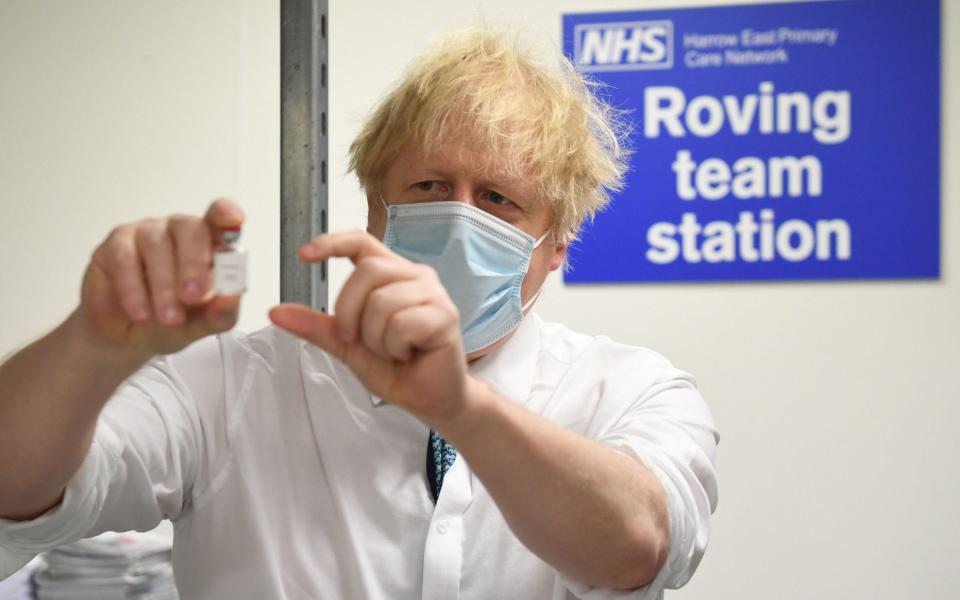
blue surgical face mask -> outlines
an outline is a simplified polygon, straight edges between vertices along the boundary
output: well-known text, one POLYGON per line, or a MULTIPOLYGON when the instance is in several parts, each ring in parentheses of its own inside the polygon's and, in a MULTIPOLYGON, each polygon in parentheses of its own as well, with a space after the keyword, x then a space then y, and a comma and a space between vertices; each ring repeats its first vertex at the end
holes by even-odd
POLYGON ((380 196, 388 217, 383 243, 394 252, 412 261, 432 266, 459 311, 464 349, 467 354, 487 347, 513 331, 522 321, 524 312, 539 295, 539 290, 525 305, 521 305, 521 285, 527 272, 533 251, 547 237, 546 233, 538 239, 486 212, 463 202, 450 201, 414 203, 388 206, 380 196))

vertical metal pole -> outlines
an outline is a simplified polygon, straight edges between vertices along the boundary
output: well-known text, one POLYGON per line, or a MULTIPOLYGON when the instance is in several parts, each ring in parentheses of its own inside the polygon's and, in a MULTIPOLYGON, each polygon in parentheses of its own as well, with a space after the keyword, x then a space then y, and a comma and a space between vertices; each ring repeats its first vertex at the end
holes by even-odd
POLYGON ((297 249, 317 234, 326 233, 328 197, 327 167, 328 157, 327 133, 328 87, 328 34, 327 0, 281 0, 281 255, 280 273, 281 301, 302 303, 327 311, 327 264, 307 266, 297 258, 297 249))

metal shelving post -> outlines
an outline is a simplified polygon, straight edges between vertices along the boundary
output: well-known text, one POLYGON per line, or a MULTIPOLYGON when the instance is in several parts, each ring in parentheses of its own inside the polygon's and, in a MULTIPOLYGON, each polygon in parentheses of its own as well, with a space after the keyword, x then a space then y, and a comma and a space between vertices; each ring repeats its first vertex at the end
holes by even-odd
POLYGON ((281 232, 281 301, 302 303, 327 311, 327 276, 326 263, 310 266, 303 264, 297 257, 297 249, 314 236, 327 231, 328 182, 327 177, 328 149, 327 139, 328 105, 328 0, 281 0, 281 232))

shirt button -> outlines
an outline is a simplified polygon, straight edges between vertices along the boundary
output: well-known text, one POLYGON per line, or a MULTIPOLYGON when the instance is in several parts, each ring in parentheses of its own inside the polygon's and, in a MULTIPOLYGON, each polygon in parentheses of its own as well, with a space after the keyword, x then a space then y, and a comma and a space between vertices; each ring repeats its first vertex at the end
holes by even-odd
POLYGON ((446 519, 442 519, 438 521, 436 527, 436 531, 440 534, 446 534, 449 530, 449 524, 446 519))

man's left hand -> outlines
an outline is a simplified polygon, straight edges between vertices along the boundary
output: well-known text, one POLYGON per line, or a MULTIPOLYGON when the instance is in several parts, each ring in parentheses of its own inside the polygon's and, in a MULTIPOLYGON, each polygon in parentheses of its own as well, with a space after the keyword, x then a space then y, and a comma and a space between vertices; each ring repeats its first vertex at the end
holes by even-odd
POLYGON ((391 251, 364 230, 318 236, 300 249, 299 256, 304 262, 315 263, 335 257, 349 258, 356 267, 336 300, 334 315, 328 315, 299 304, 283 304, 275 307, 268 313, 276 325, 320 347, 347 365, 371 392, 429 422, 450 419, 462 412, 466 405, 468 379, 457 310, 432 268, 412 262, 391 251))

